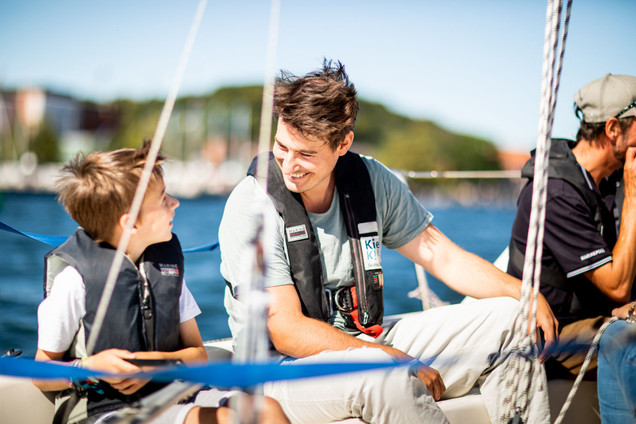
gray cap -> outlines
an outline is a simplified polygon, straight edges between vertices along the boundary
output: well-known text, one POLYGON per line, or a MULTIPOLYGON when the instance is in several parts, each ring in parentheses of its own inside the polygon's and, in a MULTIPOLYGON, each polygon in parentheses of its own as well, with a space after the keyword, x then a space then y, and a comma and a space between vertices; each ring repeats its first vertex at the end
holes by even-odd
POLYGON ((613 75, 609 73, 603 77, 589 83, 583 87, 575 94, 574 99, 575 102, 583 114, 583 120, 588 123, 602 123, 613 117, 617 117, 622 118, 630 116, 636 116, 636 108, 634 103, 636 100, 636 77, 625 75, 613 75))

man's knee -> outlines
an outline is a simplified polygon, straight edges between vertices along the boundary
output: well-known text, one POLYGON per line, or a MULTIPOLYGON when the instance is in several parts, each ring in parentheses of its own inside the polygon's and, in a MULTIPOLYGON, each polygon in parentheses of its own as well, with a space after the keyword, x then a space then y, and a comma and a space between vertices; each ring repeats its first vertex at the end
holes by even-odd
POLYGON ((265 424, 286 424, 290 423, 281 406, 276 400, 270 397, 264 397, 264 406, 258 422, 265 424))
MULTIPOLYGON (((231 424, 236 422, 236 411, 228 407, 208 408, 202 408, 197 406, 191 410, 183 424, 213 423, 224 424, 231 424)), ((262 407, 258 413, 258 419, 255 421, 264 424, 291 424, 283 411, 281 406, 274 398, 264 396, 262 407)), ((240 422, 250 422, 249 418, 245 417, 240 422)), ((240 412, 243 415, 247 413, 246 409, 240 412)))

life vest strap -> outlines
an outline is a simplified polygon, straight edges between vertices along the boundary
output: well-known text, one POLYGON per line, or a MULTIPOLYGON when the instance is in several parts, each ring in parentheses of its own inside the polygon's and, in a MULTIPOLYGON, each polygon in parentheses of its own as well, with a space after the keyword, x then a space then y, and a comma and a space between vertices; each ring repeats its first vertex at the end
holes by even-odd
POLYGON ((383 332, 383 328, 377 324, 369 327, 365 327, 360 323, 359 316, 359 312, 357 298, 356 287, 352 286, 350 291, 352 296, 353 308, 354 308, 350 313, 350 314, 357 329, 358 329, 364 333, 376 338, 383 332))

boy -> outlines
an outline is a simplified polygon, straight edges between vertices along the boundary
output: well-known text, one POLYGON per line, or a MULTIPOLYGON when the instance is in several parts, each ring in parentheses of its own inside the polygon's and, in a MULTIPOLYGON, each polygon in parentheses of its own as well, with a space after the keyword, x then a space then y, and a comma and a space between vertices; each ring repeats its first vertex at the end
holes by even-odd
MULTIPOLYGON (((84 157, 80 155, 63 167, 64 176, 58 181, 58 198, 72 218, 81 226, 67 241, 46 255, 45 278, 45 299, 38 308, 38 348, 35 360, 71 361, 70 365, 117 373, 139 373, 140 368, 128 361, 138 359, 165 359, 193 363, 207 361, 207 355, 194 317, 201 312, 183 280, 183 256, 177 236, 171 233, 173 219, 179 202, 165 192, 161 163, 164 157, 158 158, 137 219, 133 227, 130 240, 105 319, 92 355, 87 355, 86 346, 109 269, 118 243, 129 218, 128 212, 151 144, 145 143, 140 149, 122 149, 110 152, 94 152, 84 157)), ((161 388, 162 384, 131 378, 106 378, 81 391, 72 381, 35 381, 35 386, 44 391, 57 391, 56 412, 69 415, 67 422, 93 422, 161 388)), ((160 422, 229 422, 230 409, 221 406, 230 393, 212 389, 200 393, 194 403, 173 406, 159 417, 160 422), (214 408, 203 408, 194 404, 202 404, 214 408)), ((287 422, 277 403, 269 398, 261 418, 273 422, 287 422)))

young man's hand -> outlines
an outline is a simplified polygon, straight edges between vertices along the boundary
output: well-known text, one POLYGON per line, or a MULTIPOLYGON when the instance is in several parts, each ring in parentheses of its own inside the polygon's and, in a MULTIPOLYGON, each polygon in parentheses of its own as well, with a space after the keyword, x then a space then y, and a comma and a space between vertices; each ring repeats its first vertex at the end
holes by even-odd
POLYGON ((419 367, 417 375, 420 380, 425 383, 429 391, 433 397, 435 401, 439 401, 446 390, 446 388, 441 376, 437 370, 427 366, 423 365, 419 367))

